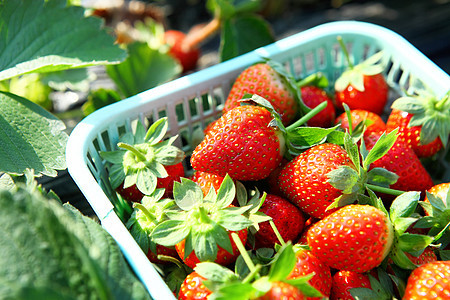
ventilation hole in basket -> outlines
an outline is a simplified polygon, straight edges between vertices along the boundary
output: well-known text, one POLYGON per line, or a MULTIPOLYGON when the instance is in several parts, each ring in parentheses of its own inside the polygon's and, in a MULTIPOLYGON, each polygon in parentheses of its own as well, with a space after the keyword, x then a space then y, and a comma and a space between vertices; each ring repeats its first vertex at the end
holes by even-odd
POLYGON ((211 106, 216 108, 217 109, 221 109, 221 108, 225 101, 226 97, 225 95, 227 94, 222 87, 218 87, 213 89, 211 97, 211 106))
POLYGON ((188 105, 189 113, 191 117, 191 118, 197 116, 198 116, 199 112, 198 113, 197 102, 197 98, 193 98, 188 101, 188 105))
POLYGON ((190 163, 190 160, 191 156, 189 155, 187 155, 183 163, 185 168, 185 175, 188 177, 192 175, 195 171, 192 167, 190 163))
POLYGON ((183 103, 179 103, 175 105, 175 111, 178 123, 186 121, 186 117, 183 105, 183 103))
POLYGON ((99 146, 100 150, 105 151, 110 151, 114 149, 111 149, 111 140, 108 131, 103 131, 100 136, 101 136, 101 144, 99 140, 99 146))
POLYGON ((203 94, 201 97, 203 111, 206 112, 211 110, 211 104, 209 94, 203 94))
POLYGON ((316 58, 317 68, 321 70, 325 69, 326 67, 326 60, 325 49, 321 47, 322 48, 318 48, 316 54, 316 58))
POLYGON ((95 164, 93 159, 90 153, 88 152, 86 156, 87 160, 87 165, 92 174, 95 176, 95 174, 98 174, 98 171, 95 164))
POLYGON ((117 132, 119 137, 123 136, 127 131, 128 133, 128 130, 127 130, 125 125, 122 125, 117 127, 117 132))
POLYGON ((293 71, 295 78, 299 78, 303 77, 304 73, 304 69, 303 67, 302 60, 303 60, 301 56, 297 56, 292 59, 292 65, 293 71))
POLYGON ((163 118, 168 116, 167 111, 164 109, 160 110, 158 112, 158 119, 163 118))

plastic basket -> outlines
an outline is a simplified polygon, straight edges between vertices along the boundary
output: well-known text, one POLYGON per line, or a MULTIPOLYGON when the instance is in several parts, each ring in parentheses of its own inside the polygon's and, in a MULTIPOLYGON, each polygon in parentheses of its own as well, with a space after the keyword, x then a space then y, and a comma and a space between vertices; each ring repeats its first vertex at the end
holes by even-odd
POLYGON ((179 134, 178 146, 189 154, 192 150, 191 141, 197 128, 203 128, 212 120, 219 116, 225 99, 234 80, 243 69, 265 57, 275 60, 282 64, 298 78, 320 71, 325 73, 332 83, 347 65, 337 41, 337 36, 341 36, 348 45, 350 54, 355 64, 380 50, 384 50, 384 58, 387 65, 385 75, 391 88, 399 93, 403 91, 414 92, 415 89, 426 86, 438 96, 445 94, 450 87, 450 77, 403 38, 394 32, 376 25, 354 21, 341 21, 324 24, 297 34, 233 59, 159 86, 97 111, 87 117, 75 127, 69 138, 66 155, 68 171, 92 207, 104 227, 116 240, 129 263, 154 299, 174 299, 172 293, 127 230, 113 210, 113 206, 110 201, 116 195, 109 186, 108 177, 103 161, 98 154, 98 150, 107 151, 114 148, 120 134, 131 131, 137 119, 146 125, 163 116, 169 117, 169 135, 179 134))

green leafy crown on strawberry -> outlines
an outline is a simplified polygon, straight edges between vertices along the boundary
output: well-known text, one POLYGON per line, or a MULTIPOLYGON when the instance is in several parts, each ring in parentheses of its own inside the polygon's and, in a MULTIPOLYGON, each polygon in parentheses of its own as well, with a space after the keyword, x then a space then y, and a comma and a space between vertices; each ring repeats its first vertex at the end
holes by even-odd
POLYGON ((416 95, 401 97, 392 103, 392 108, 407 112, 413 115, 408 125, 410 127, 417 126, 421 126, 420 139, 421 144, 425 145, 430 143, 438 137, 441 141, 445 148, 447 144, 450 132, 450 91, 440 99, 426 90, 419 90, 416 95))
POLYGON ((181 183, 175 181, 174 188, 174 199, 181 211, 174 213, 168 213, 169 220, 164 221, 155 228, 152 234, 153 240, 157 243, 166 246, 173 246, 185 239, 185 258, 194 251, 200 261, 215 261, 217 254, 218 246, 233 254, 232 245, 228 235, 228 231, 239 231, 252 226, 254 222, 244 215, 249 210, 253 208, 251 204, 243 207, 235 207, 231 206, 236 194, 236 189, 232 179, 227 174, 217 192, 212 187, 208 194, 204 197, 201 188, 194 182, 186 178, 181 178, 181 183))
POLYGON ((183 160, 185 156, 184 152, 172 144, 178 136, 169 137, 171 138, 164 140, 168 127, 168 123, 167 118, 161 118, 151 125, 146 133, 141 121, 137 123, 135 135, 130 132, 123 135, 117 144, 119 150, 104 152, 100 152, 101 157, 111 164, 110 169, 110 182, 113 189, 118 188, 123 182, 124 188, 135 185, 145 195, 150 195, 155 191, 157 184, 157 178, 163 178, 168 176, 165 165, 174 165, 179 163, 183 160))
POLYGON ((385 67, 382 61, 384 53, 380 51, 376 53, 362 62, 355 66, 352 64, 348 53, 341 37, 338 37, 338 40, 348 63, 348 69, 344 71, 340 77, 336 80, 335 85, 335 90, 340 92, 346 89, 350 85, 354 87, 357 90, 362 92, 365 91, 364 80, 364 75, 371 76, 379 74, 383 71, 385 67))

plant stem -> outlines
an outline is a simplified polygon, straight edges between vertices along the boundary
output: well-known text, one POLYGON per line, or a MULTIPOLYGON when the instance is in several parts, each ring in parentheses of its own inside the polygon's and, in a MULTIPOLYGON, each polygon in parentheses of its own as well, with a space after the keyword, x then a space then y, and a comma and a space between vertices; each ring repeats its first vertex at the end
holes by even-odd
POLYGON ((268 221, 270 222, 269 223, 282 246, 283 244, 284 246, 285 242, 283 238, 279 232, 275 224, 272 219, 268 221))
POLYGON ((260 269, 261 271, 262 266, 258 264, 255 266, 255 270, 250 272, 242 281, 242 283, 245 283, 243 284, 250 282, 257 274, 258 276, 260 269))
POLYGON ((398 190, 387 188, 382 187, 366 183, 366 186, 372 190, 376 192, 379 192, 396 196, 398 196, 404 193, 405 191, 398 190))
POLYGON ((183 264, 177 259, 173 257, 165 255, 163 255, 159 254, 158 256, 157 254, 157 258, 162 261, 172 262, 173 263, 179 267, 180 269, 183 268, 183 264))
POLYGON ((183 46, 185 50, 190 50, 194 48, 198 47, 198 45, 209 37, 213 35, 220 27, 221 23, 220 18, 216 17, 211 20, 211 21, 201 28, 194 29, 189 32, 188 33, 184 41, 184 45, 183 46))
POLYGON ((450 98, 449 94, 446 94, 442 99, 437 102, 435 106, 436 110, 441 111, 442 111, 442 110, 445 106, 449 100, 450 98))
POLYGON ((341 36, 338 36, 337 39, 341 47, 343 53, 347 61, 348 65, 349 68, 352 69, 354 68, 354 66, 351 61, 350 58, 350 57, 344 42, 341 36))
POLYGON ((122 142, 119 142, 117 145, 118 147, 132 152, 138 159, 142 161, 146 161, 147 159, 144 154, 143 154, 137 149, 133 146, 122 142))
POLYGON ((310 111, 305 115, 294 123, 290 125, 286 128, 287 131, 291 131, 296 128, 304 124, 327 106, 327 102, 323 102, 310 111))
POLYGON ((140 203, 136 203, 134 206, 143 212, 144 214, 152 223, 157 224, 157 221, 155 217, 147 210, 145 206, 140 203))
POLYGON ((232 231, 231 236, 237 247, 244 260, 250 271, 251 273, 256 272, 256 267, 248 254, 238 235, 234 232, 233 233, 232 231))

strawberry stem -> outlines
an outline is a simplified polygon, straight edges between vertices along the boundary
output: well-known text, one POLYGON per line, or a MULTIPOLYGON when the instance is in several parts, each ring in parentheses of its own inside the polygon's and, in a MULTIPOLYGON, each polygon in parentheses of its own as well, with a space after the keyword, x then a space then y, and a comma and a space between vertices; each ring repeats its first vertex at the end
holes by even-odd
POLYGON ((247 251, 242 243, 242 242, 239 237, 234 231, 233 233, 232 231, 231 236, 237 247, 244 260, 250 271, 252 273, 257 271, 256 267, 247 252, 247 251))
POLYGON ((442 99, 437 102, 435 106, 436 110, 441 111, 442 111, 442 110, 445 106, 449 100, 450 98, 449 94, 446 94, 442 99))
POLYGON ((199 44, 211 36, 216 32, 217 32, 220 27, 221 23, 220 18, 216 17, 211 20, 211 21, 201 28, 192 30, 186 35, 183 46, 184 49, 189 51, 199 46, 199 44))
POLYGON ((321 111, 327 106, 327 102, 323 102, 310 111, 305 115, 295 122, 287 127, 286 129, 287 131, 291 131, 307 122, 309 120, 321 111))
POLYGON ((171 256, 169 256, 160 254, 156 256, 158 257, 157 258, 162 261, 165 261, 173 263, 176 265, 181 269, 183 268, 183 264, 177 259, 171 256))
POLYGON ((404 193, 406 191, 397 190, 374 185, 366 183, 365 186, 376 192, 379 192, 396 196, 398 196, 404 193))
POLYGON ((261 270, 262 266, 258 264, 258 265, 255 266, 255 270, 250 272, 242 281, 244 284, 252 281, 255 276, 258 275, 260 270, 261 270))
POLYGON ((270 222, 269 223, 282 246, 283 244, 284 246, 285 242, 283 238, 279 232, 275 224, 272 219, 268 221, 270 222))
POLYGON ((138 159, 142 161, 146 161, 147 159, 143 153, 142 153, 137 149, 133 146, 122 142, 119 142, 117 145, 118 147, 132 152, 138 159))
POLYGON ((155 217, 147 210, 145 206, 139 203, 135 203, 137 204, 134 204, 135 208, 136 208, 142 211, 144 214, 152 223, 157 224, 157 221, 155 217))
POLYGON ((346 59, 349 68, 352 69, 354 68, 354 66, 351 61, 350 58, 350 57, 344 42, 341 36, 338 36, 337 39, 341 47, 343 53, 346 59))

